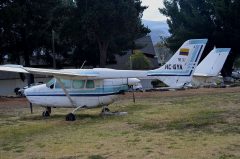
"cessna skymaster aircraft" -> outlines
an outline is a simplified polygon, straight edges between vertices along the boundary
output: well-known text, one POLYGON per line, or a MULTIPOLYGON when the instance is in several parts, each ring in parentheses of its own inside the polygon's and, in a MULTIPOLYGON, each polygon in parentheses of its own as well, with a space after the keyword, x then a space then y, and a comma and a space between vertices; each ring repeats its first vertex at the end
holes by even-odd
POLYGON ((193 75, 192 85, 196 87, 203 86, 216 85, 216 81, 218 80, 218 76, 228 56, 231 49, 229 48, 214 48, 204 59, 196 68, 196 69, 193 75))
POLYGON ((110 111, 107 107, 110 104, 117 98, 117 95, 128 90, 128 85, 132 85, 139 82, 138 78, 159 79, 171 87, 182 87, 191 82, 193 73, 198 63, 207 42, 207 39, 193 39, 185 42, 181 47, 165 65, 157 69, 148 71, 124 70, 117 70, 104 68, 84 69, 64 69, 60 70, 50 69, 45 69, 25 67, 18 65, 4 65, 0 66, 0 71, 5 71, 25 73, 48 75, 55 77, 46 84, 31 87, 25 90, 25 95, 30 102, 46 108, 47 109, 43 112, 43 116, 49 116, 51 112, 51 107, 56 107, 60 108, 64 107, 71 108, 75 108, 72 113, 70 113, 66 116, 66 120, 75 121, 75 115, 73 114, 76 110, 86 108, 93 108, 101 106, 103 107, 103 111, 110 111))

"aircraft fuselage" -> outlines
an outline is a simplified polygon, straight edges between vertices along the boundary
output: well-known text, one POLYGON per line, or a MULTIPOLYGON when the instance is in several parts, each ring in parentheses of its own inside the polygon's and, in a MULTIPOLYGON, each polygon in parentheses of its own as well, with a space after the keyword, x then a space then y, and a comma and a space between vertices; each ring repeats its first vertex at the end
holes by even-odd
POLYGON ((69 96, 69 98, 62 88, 59 82, 54 78, 46 84, 44 84, 32 87, 25 90, 25 94, 27 98, 31 103, 47 107, 64 107, 68 108, 77 107, 81 106, 85 108, 94 108, 100 106, 104 106, 108 105, 112 103, 116 100, 118 94, 120 94, 128 90, 129 83, 133 84, 134 83, 138 83, 140 80, 132 78, 126 79, 114 79, 92 80, 68 80, 60 79, 63 85, 69 96))

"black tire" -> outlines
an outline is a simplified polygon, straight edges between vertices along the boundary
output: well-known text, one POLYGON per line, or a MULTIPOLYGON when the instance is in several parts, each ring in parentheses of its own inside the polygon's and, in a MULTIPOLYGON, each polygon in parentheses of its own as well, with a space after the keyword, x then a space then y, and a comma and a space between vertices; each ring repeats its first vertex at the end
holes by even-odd
POLYGON ((104 112, 110 112, 110 109, 108 108, 103 108, 102 110, 102 114, 104 112))
POLYGON ((46 109, 50 116, 51 112, 51 107, 46 107, 46 109))
POLYGON ((17 95, 19 95, 19 92, 17 92, 21 89, 17 87, 17 88, 14 89, 14 93, 17 95))
POLYGON ((42 116, 45 117, 49 117, 50 115, 51 114, 47 111, 43 111, 42 116))
POLYGON ((17 95, 23 97, 23 94, 20 92, 18 92, 17 95))
POLYGON ((73 113, 69 113, 66 117, 66 121, 75 121, 76 119, 75 115, 73 113))

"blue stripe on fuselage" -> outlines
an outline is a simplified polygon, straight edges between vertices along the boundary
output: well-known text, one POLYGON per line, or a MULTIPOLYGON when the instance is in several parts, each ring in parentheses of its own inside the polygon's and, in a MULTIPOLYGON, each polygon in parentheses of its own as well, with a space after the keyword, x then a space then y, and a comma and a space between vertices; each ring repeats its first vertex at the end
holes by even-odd
MULTIPOLYGON (((75 89, 71 89, 67 90, 70 96, 102 96, 115 95, 128 90, 128 86, 126 85, 121 85, 119 86, 112 86, 100 87, 93 89, 87 90, 89 89, 81 89, 77 90, 75 89)), ((46 91, 38 92, 30 92, 24 95, 29 96, 66 96, 64 92, 63 92, 61 88, 56 88, 58 89, 55 89, 51 92, 46 91)))
MULTIPOLYGON (((118 92, 113 92, 111 93, 94 94, 68 94, 73 97, 86 96, 95 96, 93 97, 102 96, 116 95, 120 93, 118 92)), ((60 93, 62 94, 44 94, 38 93, 40 94, 29 94, 25 96, 65 96, 67 95, 60 93)))

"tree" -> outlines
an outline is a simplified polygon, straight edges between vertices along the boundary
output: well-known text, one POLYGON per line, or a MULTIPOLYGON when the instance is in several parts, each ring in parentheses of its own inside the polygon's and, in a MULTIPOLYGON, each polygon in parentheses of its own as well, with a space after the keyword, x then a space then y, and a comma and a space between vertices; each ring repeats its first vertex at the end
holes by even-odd
POLYGON ((166 46, 166 38, 162 37, 160 37, 161 39, 161 41, 156 44, 155 47, 155 51, 158 59, 158 63, 162 66, 170 59, 173 54, 172 54, 171 50, 167 47, 166 46))
POLYGON ((239 69, 240 67, 240 58, 237 58, 234 62, 234 69, 239 69))
MULTIPOLYGON (((30 58, 34 52, 45 50, 46 53, 49 53, 52 48, 51 44, 52 34, 52 29, 56 32, 59 31, 66 17, 68 11, 68 7, 64 0, 33 0, 35 1, 27 0, 19 0, 7 1, 1 3, 0 14, 0 27, 2 31, 1 34, 1 38, 3 42, 0 47, 0 51, 9 53, 13 60, 19 63, 20 56, 23 56, 25 66, 30 66, 30 58)), ((58 47, 61 45, 56 39, 58 47)))
POLYGON ((0 57, 3 57, 7 53, 12 61, 20 64, 21 57, 23 57, 24 61, 23 65, 30 66, 30 60, 33 53, 44 59, 49 65, 52 64, 53 58, 52 43, 52 32, 55 32, 54 41, 56 54, 64 57, 61 63, 65 60, 69 62, 74 62, 75 67, 79 67, 87 59, 87 63, 95 66, 100 63, 100 66, 104 67, 106 62, 112 59, 112 53, 122 53, 122 51, 133 47, 134 41, 137 38, 146 34, 149 30, 142 25, 141 21, 142 13, 146 7, 141 6, 141 0, 99 0, 101 1, 87 0, 84 1, 80 0, 75 1, 63 0, 2 0, 0 4, 0 51, 2 55, 0 57), (67 54, 70 51, 74 53, 71 55, 67 54), (42 56, 42 52, 44 52, 44 56, 42 56), (71 58, 67 60, 65 57, 71 58))
MULTIPOLYGON (((56 12, 61 13, 58 11, 64 9, 63 5, 65 5, 63 0, 33 0, 35 1, 27 0, 5 0, 0 2, 0 43, 1 41, 0 50, 1 53, 7 53, 9 56, 11 61, 20 64, 20 57, 23 57, 24 61, 24 65, 28 67, 31 66, 30 59, 34 52, 41 52, 43 49, 47 55, 50 51, 51 45, 51 36, 52 30, 56 30, 61 27, 61 22, 58 21, 64 21, 63 14, 56 14, 56 12)), ((29 84, 34 82, 34 78, 32 74, 29 77, 29 84)))
POLYGON ((211 15, 213 14, 212 11, 213 10, 209 4, 208 0, 164 0, 164 4, 165 8, 160 9, 160 12, 170 18, 167 21, 167 22, 169 26, 169 31, 172 35, 167 39, 167 43, 169 47, 175 51, 176 51, 183 42, 189 39, 194 38, 198 38, 209 37, 209 36, 213 31, 215 27, 213 23, 212 24, 212 19, 211 15))
POLYGON ((98 46, 100 54, 100 67, 105 67, 109 48, 111 48, 114 50, 121 50, 118 48, 125 49, 127 45, 128 48, 132 45, 134 40, 140 35, 146 34, 149 30, 143 26, 141 21, 142 13, 147 8, 141 5, 141 0, 97 0, 99 1, 91 0, 86 0, 84 1, 80 0, 76 1, 77 6, 75 23, 79 24, 79 28, 83 29, 84 33, 87 34, 87 38, 92 41, 96 42, 98 46))
POLYGON ((151 67, 151 63, 149 59, 143 54, 144 53, 138 50, 135 50, 133 55, 130 56, 130 64, 131 68, 129 69, 139 70, 143 70, 150 69, 151 67))
POLYGON ((240 51, 238 46, 238 42, 240 39, 240 2, 236 0, 229 1, 227 0, 164 0, 164 6, 166 7, 160 9, 160 12, 165 15, 169 18, 167 21, 170 29, 171 37, 167 39, 167 44, 171 49, 175 50, 186 40, 192 38, 208 38, 209 41, 204 54, 209 53, 213 46, 220 47, 228 47, 232 48, 232 54, 230 54, 224 66, 222 73, 225 76, 230 76, 233 62, 237 55, 240 51))

